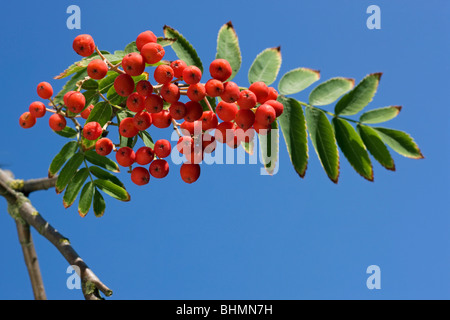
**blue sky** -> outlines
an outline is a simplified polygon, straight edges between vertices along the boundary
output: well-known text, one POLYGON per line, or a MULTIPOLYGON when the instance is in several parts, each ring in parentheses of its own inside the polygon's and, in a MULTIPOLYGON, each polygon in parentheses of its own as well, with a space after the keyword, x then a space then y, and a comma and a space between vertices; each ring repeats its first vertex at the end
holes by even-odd
MULTIPOLYGON (((49 81, 58 90, 64 83, 51 79, 78 58, 71 46, 74 37, 82 32, 91 34, 101 49, 112 51, 123 48, 141 32, 150 28, 160 37, 165 24, 180 30, 196 48, 205 66, 214 59, 217 33, 222 24, 232 20, 239 36, 243 59, 242 68, 235 79, 238 84, 247 85, 247 72, 255 56, 264 49, 281 45, 283 58, 280 75, 299 66, 321 70, 322 81, 336 76, 352 77, 359 81, 368 73, 384 72, 378 92, 369 108, 397 105, 404 106, 400 116, 385 125, 412 134, 425 156, 425 160, 415 161, 393 154, 397 169, 395 173, 384 170, 378 163, 374 163, 375 183, 367 182, 354 172, 342 155, 340 184, 335 185, 328 180, 315 153, 311 153, 306 178, 301 180, 292 168, 283 140, 280 147, 280 171, 273 177, 259 175, 260 165, 237 165, 203 166, 201 179, 193 185, 184 184, 179 177, 177 167, 173 166, 168 177, 142 188, 134 187, 125 173, 120 175, 132 196, 130 204, 108 199, 106 215, 99 220, 91 214, 82 220, 74 208, 64 210, 61 197, 52 190, 31 195, 34 206, 66 237, 94 271, 114 292, 113 299, 450 299, 449 174, 449 117, 448 100, 449 76, 449 4, 444 1, 252 1, 230 1, 214 3, 208 1, 174 2, 168 9, 161 2, 148 1, 100 1, 76 1, 82 12, 82 30, 68 30, 66 9, 73 1, 47 1, 45 6, 36 2, 24 4, 9 2, 2 4, 0 24, 1 34, 3 114, 0 120, 2 139, 0 162, 22 179, 44 177, 51 160, 65 142, 63 138, 50 133, 45 119, 29 130, 22 130, 17 123, 20 115, 36 97, 35 88, 40 81, 49 81), (369 291, 366 286, 366 268, 377 264, 381 269, 381 290, 369 291), (381 30, 368 30, 366 9, 371 3, 381 7, 381 30)), ((0 249, 4 263, 0 263, 0 299, 31 299, 32 293, 13 221, 7 214, 5 201, 0 200, 0 249)), ((33 232, 48 297, 52 299, 82 299, 81 291, 66 289, 67 263, 49 243, 33 232)), ((150 130, 155 139, 170 137, 171 130, 150 130)), ((306 101, 309 89, 294 96, 306 101)), ((168 58, 175 57, 169 48, 168 58)))

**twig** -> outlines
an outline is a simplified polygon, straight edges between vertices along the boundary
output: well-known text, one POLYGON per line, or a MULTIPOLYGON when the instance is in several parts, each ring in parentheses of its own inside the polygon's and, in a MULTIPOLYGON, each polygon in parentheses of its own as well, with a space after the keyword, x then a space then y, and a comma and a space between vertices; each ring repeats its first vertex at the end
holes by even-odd
POLYGON ((29 224, 23 224, 16 220, 17 231, 18 235, 19 241, 21 245, 25 262, 29 275, 32 287, 35 300, 47 300, 46 294, 41 274, 38 260, 30 230, 29 224))
POLYGON ((20 219, 22 219, 28 224, 34 228, 44 237, 53 244, 71 266, 76 266, 82 283, 82 288, 83 294, 86 300, 96 300, 101 299, 100 292, 104 293, 107 296, 111 296, 113 291, 103 284, 100 280, 92 271, 74 249, 68 240, 47 222, 37 211, 23 194, 12 189, 8 184, 14 179, 5 171, 0 169, 0 195, 4 197, 7 201, 9 206, 13 206, 17 208, 20 219))
POLYGON ((172 123, 175 130, 180 138, 182 137, 182 136, 179 130, 177 122, 173 119, 172 118, 172 123))

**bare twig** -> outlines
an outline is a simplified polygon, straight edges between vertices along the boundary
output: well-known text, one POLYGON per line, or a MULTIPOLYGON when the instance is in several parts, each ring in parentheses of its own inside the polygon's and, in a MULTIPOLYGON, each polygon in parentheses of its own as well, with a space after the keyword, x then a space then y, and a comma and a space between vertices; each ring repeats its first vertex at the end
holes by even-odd
POLYGON ((47 300, 46 294, 41 274, 38 260, 33 241, 30 230, 30 226, 27 224, 23 224, 16 220, 16 223, 19 241, 21 245, 26 266, 28 270, 29 275, 33 291, 35 300, 47 300))
POLYGON ((47 190, 54 187, 57 179, 57 177, 52 177, 54 178, 47 178, 33 179, 25 181, 24 182, 22 188, 15 190, 21 192, 26 196, 35 191, 47 190))
POLYGON ((0 195, 6 199, 10 207, 14 207, 18 215, 17 219, 19 224, 24 222, 34 228, 43 236, 55 246, 71 266, 76 266, 75 270, 79 270, 79 275, 81 279, 83 294, 86 300, 96 300, 101 298, 99 291, 108 296, 112 295, 112 291, 105 285, 101 281, 92 271, 73 248, 68 239, 61 234, 46 221, 37 211, 32 205, 30 201, 21 193, 16 191, 10 187, 10 183, 14 181, 11 175, 7 172, 0 169, 0 195))

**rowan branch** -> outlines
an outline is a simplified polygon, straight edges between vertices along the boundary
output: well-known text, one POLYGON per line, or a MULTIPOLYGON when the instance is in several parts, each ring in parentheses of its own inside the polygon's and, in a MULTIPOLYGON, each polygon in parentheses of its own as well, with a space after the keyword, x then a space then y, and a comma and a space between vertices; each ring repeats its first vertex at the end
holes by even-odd
POLYGON ((43 218, 32 205, 28 198, 22 193, 17 191, 10 187, 10 183, 16 181, 5 171, 0 169, 0 195, 6 199, 10 208, 14 208, 14 217, 18 223, 24 223, 28 224, 34 228, 44 237, 53 244, 71 266, 76 266, 75 270, 79 271, 79 275, 81 279, 83 294, 86 300, 96 300, 101 299, 99 292, 101 292, 107 296, 111 296, 113 291, 103 284, 87 265, 74 249, 67 238, 60 233, 43 218))
POLYGON ((25 262, 29 275, 32 287, 35 300, 47 300, 46 294, 41 274, 38 260, 30 230, 29 224, 23 224, 16 220, 16 224, 19 241, 21 245, 24 257, 25 262))

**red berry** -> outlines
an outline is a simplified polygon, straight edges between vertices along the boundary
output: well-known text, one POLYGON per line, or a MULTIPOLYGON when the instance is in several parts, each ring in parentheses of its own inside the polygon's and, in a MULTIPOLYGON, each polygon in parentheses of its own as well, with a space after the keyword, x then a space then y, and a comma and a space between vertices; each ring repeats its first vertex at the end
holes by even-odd
POLYGON ((172 83, 169 83, 162 86, 161 89, 160 93, 164 100, 169 103, 173 103, 177 102, 180 98, 180 91, 177 85, 172 83))
POLYGON ((276 116, 277 118, 283 113, 284 109, 284 108, 283 104, 275 100, 269 100, 264 103, 267 104, 273 107, 276 113, 276 116))
POLYGON ((211 111, 204 111, 202 115, 200 119, 200 120, 202 124, 202 130, 205 131, 212 129, 215 129, 218 125, 218 119, 215 113, 211 111))
POLYGON ((144 103, 145 107, 146 110, 151 113, 157 113, 162 111, 164 106, 164 102, 162 98, 158 95, 154 94, 150 94, 146 99, 144 103))
POLYGON ((119 128, 119 132, 121 136, 128 138, 132 138, 136 136, 139 132, 139 130, 134 124, 134 118, 128 117, 129 118, 124 118, 120 123, 119 128))
POLYGON ((84 109, 81 113, 81 117, 84 119, 88 119, 89 116, 91 112, 94 107, 94 105, 89 105, 88 107, 84 109))
POLYGON ((136 85, 136 90, 141 96, 146 97, 153 93, 153 87, 149 81, 145 80, 140 80, 136 85))
POLYGON ((238 111, 238 106, 234 103, 229 103, 222 101, 220 101, 216 108, 216 112, 218 117, 222 120, 227 122, 230 121, 234 120, 238 111))
POLYGON ((186 113, 186 107, 184 103, 178 101, 176 102, 171 104, 169 111, 172 118, 176 120, 180 120, 184 118, 186 113))
POLYGON ((169 156, 171 152, 171 145, 169 141, 165 139, 161 139, 155 142, 154 151, 157 157, 161 158, 165 158, 169 156))
POLYGON ((67 106, 68 102, 68 98, 74 93, 77 91, 68 91, 63 97, 64 104, 67 106))
POLYGON ((224 59, 215 59, 210 65, 209 70, 212 78, 222 81, 222 82, 227 80, 232 74, 232 69, 228 61, 224 59))
POLYGON ((237 126, 245 131, 246 130, 252 127, 255 121, 255 115, 253 111, 251 110, 246 109, 242 109, 237 112, 235 119, 235 122, 237 126))
POLYGON ((94 140, 98 139, 101 135, 103 130, 100 124, 99 123, 94 121, 95 122, 90 122, 86 124, 85 125, 83 129, 83 135, 85 139, 90 140, 94 140))
POLYGON ((190 184, 195 182, 196 181, 197 181, 200 176, 200 167, 198 164, 188 163, 183 163, 181 166, 180 171, 181 179, 185 182, 190 184))
POLYGON ((259 122, 255 122, 253 126, 254 130, 259 134, 261 135, 265 135, 271 130, 271 126, 269 125, 260 124, 259 122))
POLYGON ((172 68, 170 66, 166 65, 161 65, 157 66, 154 72, 154 77, 156 81, 157 82, 161 84, 166 84, 171 82, 174 76, 174 72, 172 68))
POLYGON ((250 109, 255 107, 257 103, 257 98, 255 94, 252 91, 248 90, 244 90, 240 92, 240 95, 238 100, 237 103, 239 105, 240 109, 250 109))
POLYGON ((46 112, 46 108, 44 104, 42 102, 36 101, 32 103, 31 103, 29 107, 29 112, 36 118, 40 118, 44 116, 46 112))
POLYGON ((134 91, 135 87, 134 81, 132 77, 130 75, 126 74, 121 74, 115 79, 114 84, 114 89, 116 90, 117 94, 124 97, 128 97, 134 91))
POLYGON ((131 178, 132 182, 139 186, 142 186, 148 184, 150 180, 150 175, 148 170, 142 167, 136 167, 132 170, 131 174, 131 178))
POLYGON ((151 42, 144 45, 141 50, 141 53, 144 58, 145 62, 149 64, 155 64, 160 61, 161 61, 165 54, 165 52, 164 48, 160 45, 156 43, 151 42))
POLYGON ((179 139, 176 146, 177 150, 182 154, 190 154, 194 149, 194 144, 195 146, 194 140, 192 137, 188 136, 183 136, 179 138, 179 139))
POLYGON ((42 82, 38 84, 37 89, 37 93, 40 98, 44 99, 48 99, 52 97, 53 93, 53 89, 51 85, 47 82, 42 82))
POLYGON ((25 112, 20 116, 19 121, 20 126, 25 129, 30 128, 34 126, 36 122, 36 117, 29 112, 25 112))
POLYGON ((203 153, 201 149, 197 150, 195 150, 188 155, 185 155, 186 157, 187 162, 185 163, 194 164, 200 164, 203 160, 203 153))
POLYGON ((183 60, 175 60, 177 61, 173 61, 170 66, 171 66, 174 72, 175 79, 176 78, 180 78, 183 76, 183 72, 187 65, 183 60))
MULTIPOLYGON (((199 122, 192 122, 184 121, 181 125, 180 127, 183 135, 194 135, 196 127, 196 124, 199 122)), ((200 133, 201 131, 201 126, 199 129, 200 133)), ((200 123, 199 123, 200 125, 202 124, 200 123)))
POLYGON ((93 79, 98 80, 103 79, 106 75, 108 71, 108 67, 106 63, 103 60, 99 59, 95 59, 90 62, 87 67, 87 72, 89 77, 93 79))
POLYGON ((249 90, 253 92, 256 96, 259 103, 263 103, 267 98, 269 94, 269 89, 267 85, 263 82, 254 82, 256 83, 251 84, 249 88, 249 90))
POLYGON ((166 160, 161 159, 157 159, 152 162, 149 169, 151 175, 156 178, 161 179, 167 176, 169 172, 169 165, 166 160))
POLYGON ((193 122, 200 119, 203 113, 203 108, 200 103, 193 101, 189 101, 185 104, 186 108, 186 113, 184 119, 189 122, 193 122))
POLYGON ((136 155, 136 162, 140 165, 147 165, 150 163, 154 160, 154 150, 149 147, 144 146, 137 150, 136 155))
POLYGON ((234 134, 235 126, 233 123, 229 122, 221 122, 217 127, 215 131, 215 138, 218 142, 223 143, 225 143, 230 140, 234 138, 234 134))
POLYGON ((136 45, 138 50, 141 51, 142 48, 145 44, 150 43, 155 43, 157 42, 157 38, 153 32, 148 30, 149 31, 145 31, 139 34, 136 40, 136 45))
POLYGON ((96 142, 95 149, 97 153, 98 154, 102 156, 106 156, 110 154, 112 152, 113 148, 113 143, 110 139, 106 138, 101 138, 96 142))
POLYGON ((118 164, 124 167, 128 167, 132 165, 135 162, 136 156, 135 152, 132 149, 128 147, 121 147, 116 153, 116 160, 118 164))
POLYGON ((191 85, 191 84, 195 84, 200 82, 202 76, 202 72, 201 71, 198 67, 194 66, 187 66, 183 71, 183 79, 185 83, 191 85))
POLYGON ((74 39, 73 44, 73 48, 76 53, 84 57, 87 57, 93 54, 95 50, 95 43, 93 39, 90 35, 86 34, 81 34, 83 35, 79 35, 74 39))
POLYGON ((124 70, 128 75, 133 76, 138 76, 142 74, 144 72, 145 68, 145 63, 144 59, 141 54, 137 53, 138 52, 134 52, 126 55, 122 60, 122 66, 124 70))
POLYGON ((248 143, 254 139, 255 131, 255 130, 251 128, 246 130, 245 130, 238 128, 235 131, 235 136, 237 136, 237 140, 244 142, 244 141, 248 143))
POLYGON ((269 126, 276 118, 276 114, 275 110, 271 105, 267 104, 263 104, 256 109, 255 116, 255 121, 263 125, 269 126))
POLYGON ((240 90, 237 84, 233 82, 226 82, 224 85, 224 91, 221 96, 220 96, 223 101, 230 103, 236 102, 239 99, 240 95, 240 90))
POLYGON ((80 113, 85 107, 86 101, 85 96, 80 92, 73 92, 67 99, 67 107, 69 111, 76 114, 80 113))
POLYGON ((59 131, 63 130, 66 126, 66 120, 62 115, 58 114, 53 114, 49 119, 49 125, 51 129, 55 131, 59 131))
POLYGON ((187 95, 190 100, 198 102, 204 99, 206 95, 206 92, 205 87, 203 84, 199 83, 195 84, 190 85, 187 91, 187 95))
POLYGON ((152 117, 150 113, 146 112, 138 112, 133 118, 133 123, 136 128, 140 131, 143 131, 149 128, 152 124, 152 117))
POLYGON ((136 91, 128 96, 126 103, 127 108, 131 111, 134 112, 141 112, 145 107, 145 103, 144 105, 145 99, 145 98, 138 93, 136 91))
POLYGON ((172 119, 168 110, 162 110, 161 112, 157 113, 152 113, 152 115, 153 125, 158 128, 162 128, 160 129, 166 128, 170 126, 172 122, 172 119))
POLYGON ((238 135, 236 131, 233 131, 232 137, 226 141, 226 143, 230 148, 235 149, 239 147, 241 145, 242 141, 242 135, 238 135))
POLYGON ((205 87, 206 94, 211 97, 217 97, 223 94, 224 90, 224 86, 222 82, 218 80, 214 79, 211 79, 206 82, 205 87))
POLYGON ((266 99, 264 99, 260 102, 261 104, 265 103, 270 100, 277 100, 278 96, 278 93, 276 89, 272 87, 269 87, 269 93, 266 99))

